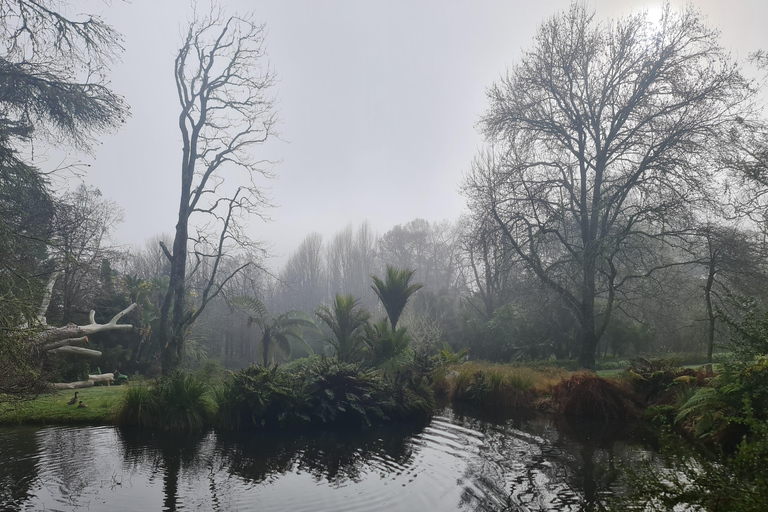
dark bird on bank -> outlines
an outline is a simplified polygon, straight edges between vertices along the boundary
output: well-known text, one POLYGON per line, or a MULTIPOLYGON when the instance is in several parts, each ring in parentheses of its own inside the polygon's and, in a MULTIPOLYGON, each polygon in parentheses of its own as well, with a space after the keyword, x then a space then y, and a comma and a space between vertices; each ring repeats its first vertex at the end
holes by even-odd
POLYGON ((83 401, 79 401, 78 408, 86 408, 88 407, 83 401))
POLYGON ((78 400, 78 393, 76 390, 74 397, 73 397, 66 403, 69 405, 74 405, 78 400))

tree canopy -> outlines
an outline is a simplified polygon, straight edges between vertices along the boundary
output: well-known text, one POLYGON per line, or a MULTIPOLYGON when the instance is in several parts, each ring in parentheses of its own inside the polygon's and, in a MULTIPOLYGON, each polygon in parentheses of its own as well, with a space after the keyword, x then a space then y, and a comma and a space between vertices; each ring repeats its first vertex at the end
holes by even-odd
POLYGON ((488 89, 489 106, 479 125, 490 146, 473 164, 463 186, 476 219, 490 219, 519 259, 547 286, 561 296, 579 322, 582 348, 579 360, 582 367, 593 368, 595 350, 616 305, 632 282, 665 265, 658 260, 660 246, 670 244, 692 230, 696 216, 716 203, 719 164, 730 149, 731 131, 753 117, 751 107, 756 93, 719 44, 718 33, 706 25, 702 14, 690 6, 675 13, 668 4, 659 23, 642 13, 603 23, 579 3, 541 24, 533 44, 501 80, 488 89))

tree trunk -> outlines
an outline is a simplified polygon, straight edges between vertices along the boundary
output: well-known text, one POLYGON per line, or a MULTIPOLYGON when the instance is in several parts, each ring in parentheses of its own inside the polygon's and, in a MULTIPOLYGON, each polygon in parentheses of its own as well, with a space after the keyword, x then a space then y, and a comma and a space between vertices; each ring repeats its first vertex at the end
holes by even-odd
POLYGON ((708 320, 707 345, 707 359, 708 365, 712 363, 716 317, 714 313, 711 294, 716 272, 714 260, 713 258, 710 262, 709 270, 707 280, 705 286, 705 297, 708 320))

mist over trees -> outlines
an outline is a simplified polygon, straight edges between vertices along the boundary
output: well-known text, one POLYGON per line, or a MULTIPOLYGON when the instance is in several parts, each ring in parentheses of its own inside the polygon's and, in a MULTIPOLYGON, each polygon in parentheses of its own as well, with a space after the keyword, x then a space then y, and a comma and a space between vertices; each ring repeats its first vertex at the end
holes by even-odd
POLYGON ((98 365, 153 375, 216 360, 232 369, 253 363, 271 364, 314 353, 348 359, 390 357, 408 350, 432 356, 442 349, 468 349, 471 358, 501 362, 555 360, 593 369, 598 359, 681 353, 697 354, 709 361, 729 332, 722 316, 739 317, 747 300, 762 305, 767 274, 765 245, 768 129, 757 108, 760 89, 720 47, 718 36, 692 7, 676 12, 668 7, 660 24, 641 13, 606 23, 578 4, 544 22, 531 46, 497 83, 488 85, 488 108, 478 124, 487 142, 467 168, 462 186, 470 210, 458 219, 434 221, 418 218, 377 231, 366 221, 339 227, 331 237, 309 232, 280 268, 270 267, 264 248, 246 235, 248 223, 261 218, 269 205, 261 179, 270 176, 270 163, 259 161, 256 149, 275 133, 276 111, 270 91, 276 80, 264 54, 265 27, 248 18, 226 15, 218 8, 198 13, 186 30, 174 67, 180 111, 178 121, 182 144, 178 221, 171 233, 153 235, 142 248, 120 248, 111 236, 122 214, 118 205, 86 185, 67 191, 54 190, 48 177, 23 158, 23 149, 33 140, 89 151, 98 135, 115 129, 129 112, 123 100, 107 88, 106 71, 120 49, 120 36, 101 22, 46 16, 39 2, 0 2, 0 16, 5 16, 0 72, 3 83, 0 99, 0 314, 3 330, 2 387, 24 393, 19 374, 68 378, 77 372, 75 361, 50 362, 30 340, 46 326, 39 320, 42 303, 51 324, 77 323, 106 321, 137 303, 124 317, 134 328, 91 336, 87 343, 103 352, 98 365), (405 285, 421 285, 393 316, 383 294, 392 270, 410 276, 405 285), (236 297, 248 297, 253 308, 236 307, 236 297), (42 99, 43 87, 54 92, 42 99))
POLYGON ((258 176, 269 176, 265 163, 253 157, 252 149, 266 141, 273 133, 277 118, 269 91, 274 82, 274 76, 267 63, 264 48, 265 27, 245 17, 225 15, 215 3, 206 14, 196 12, 175 60, 174 74, 180 106, 179 123, 183 147, 179 214, 172 249, 161 246, 170 263, 169 284, 161 307, 157 335, 162 351, 163 373, 171 373, 180 367, 188 330, 229 280, 252 263, 246 259, 227 269, 223 263, 239 255, 247 258, 259 249, 244 232, 244 224, 251 216, 260 214, 268 202, 255 181, 258 176), (196 272, 201 281, 200 297, 194 307, 188 303, 189 288, 185 281, 196 272))
POLYGON ((734 150, 732 136, 753 122, 754 89, 720 47, 717 32, 705 25, 702 15, 691 6, 676 13, 667 4, 661 21, 649 20, 647 13, 601 23, 584 5, 575 4, 567 11, 556 15, 541 26, 534 43, 505 77, 488 90, 489 109, 481 119, 481 129, 492 146, 474 162, 463 186, 474 215, 484 223, 488 217, 515 256, 566 304, 579 324, 581 367, 594 368, 596 350, 616 308, 637 282, 674 263, 656 257, 665 246, 675 246, 694 234, 700 218, 718 209, 723 177, 721 164, 734 150))

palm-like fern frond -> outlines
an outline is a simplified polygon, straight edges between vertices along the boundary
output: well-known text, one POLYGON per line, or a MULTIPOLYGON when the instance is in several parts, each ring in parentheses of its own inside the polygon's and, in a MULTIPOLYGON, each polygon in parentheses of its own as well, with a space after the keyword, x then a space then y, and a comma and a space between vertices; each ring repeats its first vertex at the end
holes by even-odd
POLYGON ((397 323, 411 295, 423 287, 420 283, 410 283, 410 282, 416 270, 398 269, 387 264, 385 279, 383 280, 376 276, 371 276, 374 283, 371 287, 377 295, 383 304, 389 318, 393 331, 396 331, 397 323))
POLYGON ((274 358, 274 348, 286 359, 290 358, 291 350, 289 337, 300 343, 307 352, 314 353, 304 339, 304 328, 318 330, 312 318, 300 311, 289 311, 273 317, 269 316, 266 308, 259 299, 246 296, 238 296, 232 302, 236 305, 254 314, 248 316, 248 326, 255 324, 261 329, 262 335, 259 342, 262 353, 262 362, 264 366, 268 365, 270 360, 274 358))
POLYGON ((331 345, 340 361, 348 362, 356 358, 363 349, 362 332, 370 316, 368 311, 359 306, 359 299, 355 299, 352 295, 342 295, 337 293, 332 307, 323 305, 315 312, 318 317, 331 331, 334 336, 325 340, 331 345))

